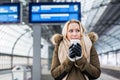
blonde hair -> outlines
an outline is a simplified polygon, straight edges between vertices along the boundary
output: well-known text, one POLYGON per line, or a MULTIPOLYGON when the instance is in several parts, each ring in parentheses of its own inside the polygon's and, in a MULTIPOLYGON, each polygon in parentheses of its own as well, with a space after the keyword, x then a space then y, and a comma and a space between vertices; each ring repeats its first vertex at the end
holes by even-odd
MULTIPOLYGON (((62 32, 63 38, 68 40, 67 37, 67 33, 68 27, 70 23, 78 23, 78 24, 80 28, 80 33, 81 37, 83 37, 85 32, 85 29, 82 25, 80 21, 76 20, 69 20, 71 21, 67 21, 64 26, 62 32)), ((82 51, 83 55, 87 58, 86 49, 85 44, 83 39, 81 39, 81 43, 82 51)))

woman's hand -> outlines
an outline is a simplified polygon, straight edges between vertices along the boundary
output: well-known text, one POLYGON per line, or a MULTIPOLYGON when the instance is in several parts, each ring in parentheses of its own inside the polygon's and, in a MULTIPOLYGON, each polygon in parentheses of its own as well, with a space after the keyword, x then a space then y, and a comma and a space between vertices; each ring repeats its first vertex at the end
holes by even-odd
POLYGON ((76 55, 74 49, 75 45, 73 43, 69 48, 69 52, 68 57, 71 61, 75 61, 75 57, 76 55))
POLYGON ((77 43, 74 47, 74 51, 76 56, 79 57, 81 56, 82 52, 81 45, 77 43))

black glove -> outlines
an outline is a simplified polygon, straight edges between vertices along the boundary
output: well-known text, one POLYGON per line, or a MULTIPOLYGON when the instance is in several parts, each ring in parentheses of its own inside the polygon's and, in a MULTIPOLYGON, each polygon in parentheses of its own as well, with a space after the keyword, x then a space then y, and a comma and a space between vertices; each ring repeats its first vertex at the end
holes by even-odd
POLYGON ((73 43, 69 48, 69 56, 70 58, 74 58, 75 56, 75 50, 74 49, 75 45, 73 43))
POLYGON ((81 46, 81 45, 77 43, 78 44, 74 45, 74 50, 73 50, 76 56, 80 57, 82 53, 81 46))

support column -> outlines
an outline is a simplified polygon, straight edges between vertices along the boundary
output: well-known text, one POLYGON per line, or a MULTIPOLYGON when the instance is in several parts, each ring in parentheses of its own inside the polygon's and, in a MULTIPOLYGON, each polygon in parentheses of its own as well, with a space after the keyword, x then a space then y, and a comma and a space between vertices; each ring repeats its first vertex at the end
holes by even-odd
POLYGON ((41 26, 40 26, 36 25, 38 26, 33 26, 33 61, 32 74, 32 80, 41 80, 41 26))

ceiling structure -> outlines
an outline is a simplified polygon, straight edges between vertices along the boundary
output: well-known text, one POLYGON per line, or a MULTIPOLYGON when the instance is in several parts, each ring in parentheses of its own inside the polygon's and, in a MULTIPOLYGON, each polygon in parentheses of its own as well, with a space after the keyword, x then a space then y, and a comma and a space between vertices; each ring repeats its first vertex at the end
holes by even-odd
MULTIPOLYGON (((21 2, 23 6, 23 16, 22 23, 30 26, 32 29, 32 25, 28 25, 30 24, 28 22, 28 8, 29 2, 81 2, 81 5, 82 19, 81 19, 83 24, 86 28, 88 32, 94 31, 95 32, 98 34, 99 38, 95 46, 99 54, 104 53, 115 50, 119 50, 120 48, 120 1, 118 0, 0 0, 1 4, 3 2, 21 2)), ((42 37, 48 41, 49 42, 52 35, 56 33, 60 33, 61 31, 61 25, 49 25, 47 24, 42 26, 42 37)))
MULTIPOLYGON (((91 14, 94 14, 92 20, 89 21, 90 24, 87 27, 87 28, 89 31, 93 31, 97 33, 99 35, 99 39, 96 45, 97 49, 98 52, 100 53, 104 53, 117 50, 120 50, 120 2, 119 0, 107 0, 109 1, 108 3, 104 1, 108 1, 106 0, 102 0, 102 2, 98 5, 94 7, 92 7, 92 9, 96 9, 95 14, 93 13, 91 14), (99 14, 103 9, 105 10, 103 12, 100 17, 99 14), (96 18, 98 17, 99 15, 99 17, 98 21, 96 18), (96 19, 97 21, 96 23, 96 19)), ((88 19, 92 17, 92 16, 88 18, 88 19)))

